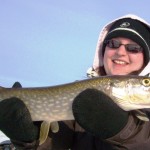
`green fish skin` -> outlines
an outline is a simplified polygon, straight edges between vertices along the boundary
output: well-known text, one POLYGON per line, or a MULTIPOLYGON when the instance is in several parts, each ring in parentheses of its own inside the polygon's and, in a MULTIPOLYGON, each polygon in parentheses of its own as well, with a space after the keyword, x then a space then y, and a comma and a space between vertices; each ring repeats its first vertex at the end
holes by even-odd
MULTIPOLYGON (((48 87, 20 88, 6 88, 0 87, 0 102, 4 100, 12 97, 16 97, 22 100, 26 105, 29 110, 31 117, 33 121, 44 121, 41 125, 40 134, 40 139, 39 137, 40 145, 44 143, 47 138, 50 126, 57 132, 59 128, 57 121, 70 120, 74 119, 72 111, 72 104, 75 97, 81 92, 89 88, 92 89, 96 89, 101 91, 108 95, 113 101, 125 111, 136 110, 136 116, 140 119, 145 121, 149 121, 149 118, 138 109, 146 108, 150 108, 150 78, 141 76, 102 76, 70 83, 66 84, 48 87)), ((94 103, 94 97, 93 100, 94 103)))
MULTIPOLYGON (((123 109, 127 111, 136 109, 145 108, 150 108, 150 78, 141 76, 103 76, 101 77, 97 77, 93 78, 65 84, 55 86, 45 87, 20 88, 0 88, 0 101, 12 97, 16 97, 22 100, 26 105, 30 112, 33 121, 46 121, 50 122, 64 120, 70 120, 74 119, 72 112, 72 103, 75 97, 81 92, 88 88, 93 89, 97 89, 103 92, 112 98, 113 101, 123 109)), ((94 103, 94 98, 93 101, 94 103)))

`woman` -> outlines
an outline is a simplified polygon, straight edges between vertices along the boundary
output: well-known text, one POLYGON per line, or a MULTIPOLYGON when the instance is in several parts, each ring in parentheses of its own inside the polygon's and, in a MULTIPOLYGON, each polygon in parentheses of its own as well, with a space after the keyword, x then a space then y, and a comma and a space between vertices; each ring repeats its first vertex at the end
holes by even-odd
MULTIPOLYGON (((150 146, 150 122, 146 122, 139 120, 133 112, 125 112, 118 107, 113 113, 119 113, 121 117, 115 118, 109 120, 105 120, 105 116, 110 115, 109 110, 114 105, 107 104, 107 109, 105 109, 101 115, 103 116, 100 121, 105 123, 107 129, 107 126, 111 126, 112 123, 119 124, 119 128, 114 128, 107 138, 105 138, 94 136, 87 132, 74 121, 69 121, 59 122, 59 126, 60 128, 58 133, 54 133, 50 130, 49 137, 43 145, 39 146, 37 145, 38 131, 37 126, 32 124, 32 121, 26 117, 22 119, 22 124, 20 124, 22 128, 18 126, 16 132, 13 131, 14 129, 5 126, 7 121, 8 121, 6 117, 2 119, 0 127, 12 140, 15 145, 21 149, 36 149, 40 150, 44 149, 61 150, 65 150, 69 149, 76 150, 104 150, 117 149, 122 150, 126 149, 131 150, 148 150, 150 146), (28 124, 28 127, 25 126, 28 124)), ((104 27, 101 32, 98 41, 93 66, 88 70, 87 74, 91 77, 95 76, 110 75, 143 75, 148 76, 150 72, 150 28, 148 23, 142 19, 136 16, 132 15, 129 15, 122 17, 115 20, 104 27)), ((10 110, 10 116, 8 117, 15 128, 15 119, 10 110), (13 117, 13 121, 9 118, 13 117)), ((105 103, 105 98, 102 102, 105 103)), ((101 108, 104 108, 103 103, 101 108)))

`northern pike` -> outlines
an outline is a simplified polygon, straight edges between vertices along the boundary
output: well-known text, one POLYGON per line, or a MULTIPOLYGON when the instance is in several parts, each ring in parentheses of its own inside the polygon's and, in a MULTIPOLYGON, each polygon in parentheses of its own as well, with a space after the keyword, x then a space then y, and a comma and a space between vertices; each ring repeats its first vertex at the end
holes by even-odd
MULTIPOLYGON (((92 78, 74 82, 66 84, 59 85, 47 87, 43 87, 21 88, 0 88, 0 102, 5 99, 13 97, 16 97, 23 101, 29 110, 31 117, 33 121, 43 121, 43 126, 41 130, 44 130, 43 135, 40 136, 40 142, 41 144, 46 140, 49 129, 50 123, 59 121, 68 120, 73 120, 74 118, 72 111, 72 104, 74 99, 78 94, 87 89, 96 89, 101 91, 108 95, 111 99, 125 111, 141 109, 142 108, 150 108, 150 77, 140 76, 120 76, 105 76, 92 78)), ((93 102, 94 104, 94 97, 93 102)))

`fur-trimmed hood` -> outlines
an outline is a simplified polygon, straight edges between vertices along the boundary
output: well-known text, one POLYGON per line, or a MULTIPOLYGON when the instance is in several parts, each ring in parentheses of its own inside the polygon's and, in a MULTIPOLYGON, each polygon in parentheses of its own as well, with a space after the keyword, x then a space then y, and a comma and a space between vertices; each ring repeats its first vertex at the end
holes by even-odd
MULTIPOLYGON (((91 77, 94 76, 98 76, 102 75, 102 72, 100 68, 103 67, 103 59, 102 50, 103 42, 108 32, 111 27, 117 20, 125 18, 129 18, 134 19, 140 21, 146 25, 147 25, 149 29, 150 28, 150 24, 141 18, 137 16, 132 14, 128 14, 128 15, 123 16, 114 20, 106 25, 104 27, 101 31, 99 36, 97 44, 96 49, 95 55, 92 67, 89 68, 87 72, 87 75, 91 77)), ((139 75, 145 76, 150 74, 150 59, 149 57, 149 61, 148 63, 145 67, 140 73, 139 75)))

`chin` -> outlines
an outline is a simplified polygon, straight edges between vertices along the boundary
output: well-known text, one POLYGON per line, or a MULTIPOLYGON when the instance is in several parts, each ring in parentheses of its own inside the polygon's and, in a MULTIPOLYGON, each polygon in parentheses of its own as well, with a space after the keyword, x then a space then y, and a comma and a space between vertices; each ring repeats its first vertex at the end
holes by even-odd
POLYGON ((114 73, 109 74, 111 75, 128 75, 128 73, 122 72, 116 72, 114 73))

